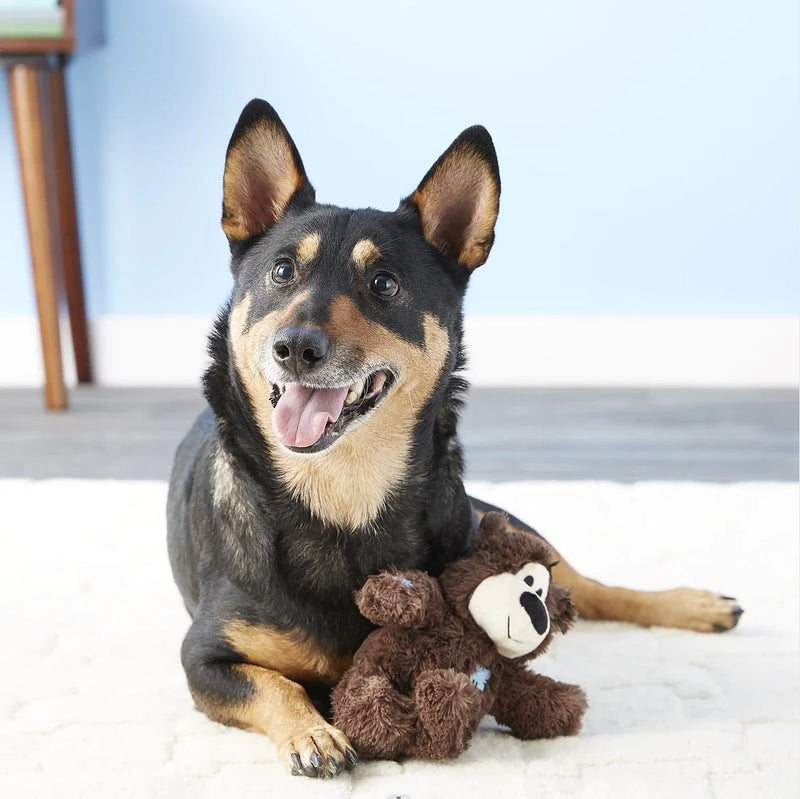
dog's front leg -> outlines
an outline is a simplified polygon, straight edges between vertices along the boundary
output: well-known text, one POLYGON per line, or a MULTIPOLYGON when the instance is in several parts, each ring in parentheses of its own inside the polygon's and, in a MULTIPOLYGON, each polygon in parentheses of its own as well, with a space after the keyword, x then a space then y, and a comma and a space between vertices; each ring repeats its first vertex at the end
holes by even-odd
POLYGON ((272 669, 244 662, 232 662, 212 645, 197 639, 189 630, 182 651, 182 660, 192 695, 198 708, 213 720, 265 734, 275 744, 278 759, 290 773, 317 777, 334 776, 358 763, 358 759, 346 736, 326 721, 315 708, 303 686, 272 669))

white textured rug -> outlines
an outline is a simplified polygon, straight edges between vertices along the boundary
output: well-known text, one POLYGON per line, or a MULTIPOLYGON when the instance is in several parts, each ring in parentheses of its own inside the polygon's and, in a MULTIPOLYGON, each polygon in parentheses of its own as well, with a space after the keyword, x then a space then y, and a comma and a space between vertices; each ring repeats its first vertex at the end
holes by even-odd
POLYGON ((168 570, 164 539, 164 483, 0 480, 2 554, 0 558, 0 795, 10 799, 92 797, 226 797, 413 797, 615 797, 731 797, 795 799, 800 783, 800 658, 798 654, 798 488, 796 484, 642 484, 580 483, 472 484, 471 490, 532 522, 576 567, 603 581, 653 589, 685 584, 737 595, 746 611, 737 630, 723 636, 582 622, 537 662, 537 669, 583 686, 591 700, 582 734, 574 738, 524 744, 486 724, 461 760, 439 766, 415 761, 367 763, 332 782, 286 776, 275 763, 272 745, 262 737, 214 724, 193 710, 177 655, 188 621, 168 570))

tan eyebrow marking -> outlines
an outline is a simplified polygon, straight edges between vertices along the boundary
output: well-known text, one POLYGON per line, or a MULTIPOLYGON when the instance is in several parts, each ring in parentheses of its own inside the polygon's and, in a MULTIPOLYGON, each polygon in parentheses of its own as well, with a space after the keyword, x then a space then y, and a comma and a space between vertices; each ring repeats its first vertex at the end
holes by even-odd
POLYGON ((309 261, 317 256, 321 242, 321 237, 319 232, 312 232, 300 239, 296 247, 296 256, 299 261, 309 261))
POLYGON ((361 239, 355 245, 352 251, 352 258, 356 266, 362 269, 376 261, 380 256, 380 250, 374 242, 369 239, 361 239))

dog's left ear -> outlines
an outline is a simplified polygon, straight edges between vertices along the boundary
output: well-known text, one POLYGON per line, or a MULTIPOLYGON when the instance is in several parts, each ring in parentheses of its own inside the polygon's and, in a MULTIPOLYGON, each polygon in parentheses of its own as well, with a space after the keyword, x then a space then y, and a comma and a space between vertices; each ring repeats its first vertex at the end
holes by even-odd
POLYGON ((414 206, 418 210, 425 239, 444 254, 465 267, 470 272, 486 261, 494 240, 494 230, 499 208, 500 180, 497 159, 492 140, 487 130, 481 126, 472 126, 461 133, 427 173, 416 190, 403 204, 414 206))

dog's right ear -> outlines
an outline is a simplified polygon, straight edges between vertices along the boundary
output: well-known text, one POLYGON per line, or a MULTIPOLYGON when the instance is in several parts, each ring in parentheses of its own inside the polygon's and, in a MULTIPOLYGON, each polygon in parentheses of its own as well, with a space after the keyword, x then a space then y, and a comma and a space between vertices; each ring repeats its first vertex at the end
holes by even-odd
POLYGON ((227 149, 223 185, 223 208, 221 224, 232 248, 272 226, 285 212, 290 203, 309 204, 314 202, 314 190, 307 178, 300 156, 288 132, 272 106, 260 99, 254 99, 243 109, 232 135, 227 149))

